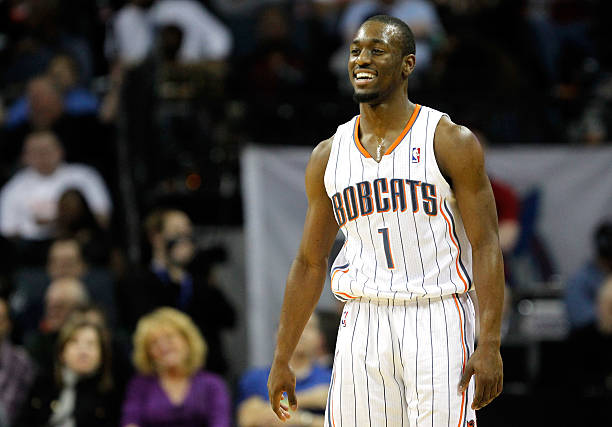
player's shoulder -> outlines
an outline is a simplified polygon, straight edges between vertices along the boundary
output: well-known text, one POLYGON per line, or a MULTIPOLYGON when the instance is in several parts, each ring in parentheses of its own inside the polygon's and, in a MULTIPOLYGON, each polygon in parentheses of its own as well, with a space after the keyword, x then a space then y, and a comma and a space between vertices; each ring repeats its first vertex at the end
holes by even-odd
POLYGON ((457 167, 465 166, 471 167, 482 162, 484 157, 482 147, 478 140, 472 131, 467 127, 453 122, 448 116, 444 115, 440 120, 437 125, 434 137, 434 145, 436 157, 442 168, 448 171, 452 166, 457 167))
POLYGON ((481 147, 478 140, 472 131, 465 126, 453 122, 447 115, 443 115, 438 123, 435 133, 435 142, 444 145, 450 145, 454 148, 462 150, 468 150, 481 147))
POLYGON ((305 175, 306 191, 309 198, 321 196, 325 193, 324 188, 324 179, 330 154, 333 141, 333 136, 319 143, 313 150, 307 165, 305 175))
POLYGON ((329 157, 331 150, 333 144, 334 136, 332 136, 318 143, 313 150, 311 156, 311 160, 318 162, 324 162, 326 163, 329 157))

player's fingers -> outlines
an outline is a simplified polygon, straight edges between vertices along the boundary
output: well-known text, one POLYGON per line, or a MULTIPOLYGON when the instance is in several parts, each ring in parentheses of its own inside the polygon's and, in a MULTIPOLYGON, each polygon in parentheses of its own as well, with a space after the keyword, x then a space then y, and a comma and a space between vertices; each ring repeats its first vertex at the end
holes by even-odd
POLYGON ((493 401, 501 392, 502 388, 502 384, 501 379, 498 379, 492 383, 488 394, 488 398, 484 403, 483 401, 482 407, 486 406, 487 405, 493 401))
POLYGON ((280 402, 282 397, 282 391, 271 391, 269 394, 271 407, 273 411, 280 420, 284 422, 286 415, 286 411, 282 410, 280 402))
POLYGON ((496 393, 496 397, 500 395, 502 393, 503 389, 503 377, 501 377, 498 382, 497 385, 496 393))
POLYGON ((475 389, 474 396, 472 404, 472 409, 476 410, 479 409, 481 404, 484 399, 485 388, 485 384, 483 384, 483 381, 478 376, 475 376, 475 389))
POLYGON ((475 409, 481 409, 487 405, 494 397, 494 393, 496 389, 496 384, 491 382, 490 379, 489 381, 485 381, 485 382, 482 387, 483 389, 483 393, 481 399, 477 408, 475 409))
POLYGON ((471 377, 474 371, 473 370, 472 366, 468 361, 468 363, 465 368, 460 381, 459 384, 458 389, 459 393, 463 393, 467 388, 471 377))
POLYGON ((283 416, 283 420, 287 420, 287 419, 291 418, 289 411, 282 408, 281 408, 280 412, 281 412, 283 416))
POLYGON ((297 398, 295 392, 295 387, 290 387, 287 392, 288 400, 289 405, 293 411, 296 411, 298 406, 297 405, 297 398))
POLYGON ((488 378, 481 382, 484 382, 482 386, 483 390, 482 400, 479 402, 475 402, 475 409, 481 409, 487 405, 496 398, 499 393, 499 378, 488 378))
POLYGON ((501 392, 502 388, 502 382, 501 378, 495 378, 490 381, 489 385, 487 385, 484 399, 481 403, 481 408, 487 405, 493 401, 501 392))

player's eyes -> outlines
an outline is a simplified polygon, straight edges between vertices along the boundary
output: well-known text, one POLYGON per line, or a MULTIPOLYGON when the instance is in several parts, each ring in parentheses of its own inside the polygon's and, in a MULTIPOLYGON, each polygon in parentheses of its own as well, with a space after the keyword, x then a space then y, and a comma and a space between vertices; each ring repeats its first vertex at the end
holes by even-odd
POLYGON ((353 55, 358 55, 359 53, 359 49, 355 48, 351 49, 350 53, 353 55))
POLYGON ((372 52, 377 55, 383 54, 385 52, 381 49, 376 49, 378 48, 374 49, 373 48, 372 52))

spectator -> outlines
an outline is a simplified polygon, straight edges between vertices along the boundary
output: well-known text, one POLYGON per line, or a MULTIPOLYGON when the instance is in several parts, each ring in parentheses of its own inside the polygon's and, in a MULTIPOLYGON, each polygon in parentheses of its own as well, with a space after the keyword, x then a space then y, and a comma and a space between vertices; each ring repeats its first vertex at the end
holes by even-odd
POLYGON ((79 279, 84 276, 87 268, 82 256, 80 247, 77 241, 72 239, 61 239, 54 242, 50 247, 47 265, 47 273, 50 280, 67 279, 79 279))
POLYGON ((576 329, 570 335, 567 342, 568 356, 565 363, 573 367, 568 374, 568 385, 574 392, 574 396, 578 398, 578 403, 586 412, 581 411, 580 422, 574 424, 589 425, 597 425, 608 416, 608 405, 612 396, 612 366, 610 362, 610 354, 612 354, 612 275, 609 275, 598 290, 595 305, 596 318, 593 322, 576 329))
POLYGON ((182 29, 184 36, 183 42, 179 54, 180 62, 189 63, 204 61, 222 61, 228 59, 232 46, 232 35, 222 22, 202 6, 200 2, 193 0, 157 0, 151 9, 151 19, 157 26, 170 25, 176 25, 182 29))
MULTIPOLYGON (((7 112, 4 126, 10 129, 18 126, 26 122, 30 116, 31 102, 39 109, 41 105, 40 97, 46 93, 46 96, 60 96, 62 101, 49 103, 50 106, 54 106, 55 114, 51 115, 49 119, 41 123, 41 127, 47 127, 60 116, 61 112, 59 108, 60 102, 64 112, 77 116, 89 114, 96 114, 98 107, 98 100, 92 93, 79 85, 79 75, 77 65, 73 58, 65 54, 55 55, 51 61, 46 72, 46 77, 35 79, 30 83, 29 96, 23 96, 15 101, 7 112), (54 91, 46 82, 53 83, 54 91)), ((32 117, 39 117, 38 114, 32 117)))
POLYGON ((67 277, 57 279, 51 283, 47 291, 45 300, 46 304, 45 315, 41 324, 41 330, 44 332, 58 332, 70 313, 76 308, 87 303, 89 298, 86 289, 83 284, 76 279, 67 277))
POLYGON ((0 298, 0 426, 11 426, 19 410, 24 402, 30 387, 34 379, 35 370, 32 362, 26 352, 22 348, 14 346, 9 339, 12 326, 8 303, 4 298, 0 298))
POLYGON ((593 60, 592 56, 595 52, 594 42, 592 38, 592 23, 588 15, 588 6, 582 2, 574 0, 534 0, 527 2, 526 13, 531 32, 530 36, 531 48, 535 50, 534 60, 536 59, 534 66, 541 68, 545 78, 544 82, 547 88, 553 88, 559 97, 569 96, 568 92, 575 92, 570 89, 556 86, 571 83, 563 81, 563 71, 572 71, 567 74, 573 76, 580 73, 586 60, 593 60), (572 55, 571 61, 565 58, 564 55, 572 55))
POLYGON ((232 42, 231 34, 221 21, 212 14, 200 3, 194 0, 159 0, 155 2, 148 0, 133 0, 119 11, 114 21, 113 34, 107 37, 107 50, 121 62, 129 64, 136 64, 142 62, 152 51, 154 44, 154 30, 156 26, 176 25, 182 30, 184 37, 179 53, 179 60, 183 63, 226 60, 231 52, 232 42))
POLYGON ((29 78, 32 74, 43 70, 56 52, 68 52, 78 63, 85 82, 89 82, 93 74, 93 57, 90 43, 86 37, 96 37, 93 31, 97 23, 95 7, 91 7, 94 3, 87 1, 61 0, 48 1, 32 0, 7 1, 3 6, 3 13, 8 15, 6 23, 13 36, 8 48, 13 51, 11 60, 3 64, 9 81, 21 81, 24 77, 29 78))
POLYGON ((596 322, 596 306, 595 302, 600 288, 606 277, 612 273, 612 222, 603 222, 597 228, 594 235, 594 239, 596 254, 596 258, 586 263, 569 281, 566 286, 565 301, 566 306, 571 329, 577 329, 596 322))
POLYGON ((64 101, 64 96, 55 81, 48 75, 42 75, 32 79, 28 84, 27 89, 28 114, 27 120, 9 128, 3 127, 2 160, 7 167, 12 168, 18 159, 20 147, 30 134, 42 131, 52 131, 62 143, 70 161, 86 162, 106 171, 115 159, 111 157, 113 150, 105 140, 107 134, 99 122, 96 114, 85 114, 82 110, 78 115, 68 109, 64 101))
POLYGON ((113 19, 111 26, 111 32, 107 34, 106 41, 106 51, 109 56, 123 64, 128 65, 134 65, 143 61, 149 54, 153 44, 153 25, 149 16, 148 11, 154 0, 131 0, 118 11, 113 19))
POLYGON ((231 426, 230 413, 230 398, 226 385, 220 377, 202 370, 206 356, 206 344, 196 327, 188 316, 172 308, 161 308, 142 318, 139 322, 134 338, 134 363, 140 374, 132 379, 126 393, 121 424, 122 427, 152 427, 163 426, 186 427, 205 425, 212 427, 227 427, 231 426))
POLYGON ((106 227, 109 223, 112 205, 106 185, 98 173, 90 167, 79 164, 68 164, 63 161, 64 152, 60 142, 52 131, 38 131, 30 134, 25 139, 22 157, 25 168, 15 174, 2 190, 0 197, 0 233, 7 237, 29 240, 42 240, 52 238, 54 231, 53 224, 57 215, 57 202, 62 193, 69 188, 76 188, 83 192, 84 196, 90 205, 100 225, 106 227))
POLYGON ((203 253, 197 254, 194 242, 193 227, 190 219, 184 212, 177 210, 158 210, 149 215, 145 223, 152 250, 151 264, 148 269, 134 271, 118 289, 118 299, 124 322, 132 326, 136 319, 158 307, 169 306, 179 309, 190 315, 203 334, 210 347, 207 367, 210 371, 223 374, 227 369, 227 363, 222 353, 221 331, 233 327, 235 322, 235 310, 223 293, 211 280, 210 269, 215 253, 203 253))
MULTIPOLYGON (((317 314, 312 314, 297 345, 290 363, 296 377, 296 391, 299 404, 299 409, 287 423, 292 426, 324 426, 324 413, 327 401, 327 395, 331 377, 331 370, 318 365, 315 361, 320 352, 323 341, 323 337, 319 327, 319 320, 317 314)), ((243 427, 262 427, 281 426, 285 424, 279 420, 271 410, 268 398, 267 381, 270 370, 268 366, 264 369, 256 369, 245 373, 240 381, 238 396, 238 426, 243 427)))
POLYGON ((28 351, 43 372, 47 372, 52 371, 54 350, 59 331, 73 310, 88 303, 89 297, 83 283, 73 278, 61 278, 53 281, 48 288, 45 295, 45 308, 43 318, 40 323, 38 331, 28 334, 25 338, 25 344, 28 351))
MULTIPOLYGON (((49 76, 42 75, 34 78, 28 82, 26 94, 27 100, 26 100, 28 108, 26 117, 29 119, 31 124, 34 129, 48 129, 61 117, 64 111, 64 106, 61 93, 49 76)), ((6 122, 7 127, 11 128, 23 124, 17 118, 13 119, 10 110, 7 124, 6 122)))
POLYGON ((109 271, 103 268, 92 267, 85 262, 79 243, 73 239, 58 239, 52 243, 48 250, 46 269, 38 267, 19 269, 14 278, 15 290, 11 302, 18 316, 17 320, 21 330, 27 335, 30 331, 37 329, 44 310, 43 303, 50 282, 62 279, 80 280, 84 285, 88 295, 95 301, 103 307, 112 325, 116 319, 116 315, 113 277, 109 271))
POLYGON ((510 256, 516 245, 520 234, 520 201, 518 196, 512 187, 507 183, 499 179, 493 178, 491 184, 494 195, 499 225, 499 232, 500 246, 505 257, 510 256))
POLYGON ((55 354, 55 372, 42 372, 36 381, 27 404, 23 411, 17 426, 31 427, 44 426, 72 426, 105 427, 116 426, 118 421, 120 396, 114 386, 111 370, 111 351, 108 332, 95 323, 84 319, 76 319, 65 324, 60 330, 57 341, 57 350, 55 354))
POLYGON ((50 280, 54 280, 66 278, 79 280, 83 282, 89 295, 94 300, 103 307, 105 311, 109 316, 112 323, 115 319, 115 307, 114 284, 113 279, 109 271, 103 268, 90 267, 84 260, 82 250, 77 240, 73 239, 58 239, 50 246, 47 268, 47 275, 50 280))
MULTIPOLYGON (((110 338, 110 346, 113 358, 111 367, 115 390, 124 390, 127 383, 134 372, 130 358, 131 347, 130 338, 120 329, 114 329, 110 338)), ((110 330, 108 318, 105 311, 101 306, 94 303, 83 304, 73 310, 65 323, 82 320, 98 325, 104 330, 110 330)))
POLYGON ((82 192, 77 189, 72 188, 65 191, 59 198, 58 203, 56 222, 56 236, 60 239, 75 239, 79 244, 82 250, 85 260, 89 263, 100 266, 104 266, 108 264, 111 247, 110 237, 108 232, 102 228, 95 216, 82 192))

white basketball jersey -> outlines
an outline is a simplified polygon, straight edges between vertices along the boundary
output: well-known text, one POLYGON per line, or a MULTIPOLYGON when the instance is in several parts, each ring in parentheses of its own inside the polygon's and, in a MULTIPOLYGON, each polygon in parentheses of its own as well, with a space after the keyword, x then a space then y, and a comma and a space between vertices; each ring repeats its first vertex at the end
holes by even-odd
POLYGON ((335 217, 345 237, 345 243, 333 264, 331 271, 331 287, 335 296, 342 301, 362 297, 407 300, 468 292, 472 285, 472 258, 471 249, 452 189, 438 168, 434 150, 434 135, 438 122, 444 114, 428 107, 417 105, 403 132, 384 154, 380 162, 376 162, 360 143, 358 135, 359 116, 338 127, 334 137, 324 179, 326 190, 331 200, 335 217))

